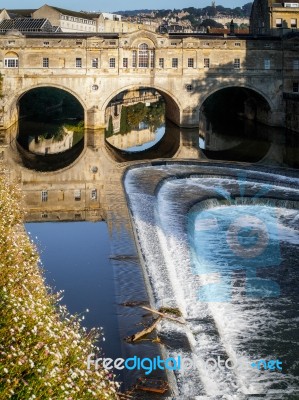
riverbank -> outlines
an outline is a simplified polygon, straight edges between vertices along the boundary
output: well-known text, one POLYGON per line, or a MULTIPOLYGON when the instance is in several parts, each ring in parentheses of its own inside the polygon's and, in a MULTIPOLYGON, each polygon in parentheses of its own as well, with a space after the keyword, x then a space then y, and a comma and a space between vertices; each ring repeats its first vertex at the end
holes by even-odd
POLYGON ((0 400, 12 398, 25 400, 42 398, 51 399, 117 399, 116 393, 118 384, 110 380, 108 372, 101 368, 97 371, 87 370, 86 361, 89 354, 94 353, 99 354, 100 350, 94 345, 101 332, 96 330, 86 331, 80 325, 81 319, 70 315, 66 309, 59 301, 60 293, 55 294, 45 284, 42 272, 38 263, 39 258, 37 252, 23 228, 23 213, 20 207, 21 195, 17 188, 9 183, 3 168, 0 163, 0 294, 1 298, 0 313, 0 400))

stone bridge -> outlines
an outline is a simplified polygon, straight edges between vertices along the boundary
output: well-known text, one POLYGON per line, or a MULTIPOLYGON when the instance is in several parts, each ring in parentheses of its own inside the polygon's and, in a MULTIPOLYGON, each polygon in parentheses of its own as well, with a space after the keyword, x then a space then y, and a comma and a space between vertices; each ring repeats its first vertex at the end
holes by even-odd
POLYGON ((180 127, 196 127, 200 125, 202 111, 205 100, 214 93, 225 88, 238 87, 246 93, 245 116, 273 126, 284 126, 285 120, 283 101, 283 47, 279 38, 258 38, 239 36, 177 36, 162 35, 140 30, 130 34, 48 34, 32 33, 23 35, 19 32, 9 32, 5 35, 0 35, 0 71, 1 75, 0 128, 7 129, 19 119, 19 100, 27 92, 38 87, 53 87, 62 89, 72 94, 81 104, 84 110, 86 128, 94 130, 106 127, 105 110, 110 101, 118 94, 129 89, 146 88, 154 88, 162 94, 166 103, 166 117, 180 127))

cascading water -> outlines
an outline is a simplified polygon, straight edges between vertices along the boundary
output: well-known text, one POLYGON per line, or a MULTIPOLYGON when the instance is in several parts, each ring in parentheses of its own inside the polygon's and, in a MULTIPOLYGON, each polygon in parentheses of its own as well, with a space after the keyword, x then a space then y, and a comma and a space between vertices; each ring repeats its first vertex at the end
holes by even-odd
POLYGON ((192 370, 175 372, 180 397, 230 395, 239 400, 247 394, 264 394, 281 399, 288 393, 295 393, 298 383, 298 362, 296 358, 298 330, 298 292, 297 288, 299 275, 296 262, 299 254, 299 180, 295 172, 280 170, 276 174, 266 170, 220 167, 214 165, 169 163, 165 166, 146 166, 134 167, 127 172, 124 183, 128 197, 138 243, 144 258, 144 265, 155 305, 179 307, 187 321, 183 327, 164 321, 159 331, 167 345, 167 355, 191 358, 194 365, 192 370), (230 363, 224 364, 229 359, 230 363))

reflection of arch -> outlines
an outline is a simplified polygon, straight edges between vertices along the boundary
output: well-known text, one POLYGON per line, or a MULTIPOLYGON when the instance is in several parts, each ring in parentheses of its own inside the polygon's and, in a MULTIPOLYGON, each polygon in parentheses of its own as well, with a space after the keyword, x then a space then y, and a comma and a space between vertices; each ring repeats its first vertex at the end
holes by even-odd
POLYGON ((170 92, 162 88, 157 85, 148 86, 128 85, 130 86, 125 86, 113 92, 105 101, 102 106, 102 110, 105 111, 111 101, 118 95, 122 92, 130 90, 139 89, 154 89, 158 91, 163 97, 165 102, 166 110, 166 118, 168 119, 180 127, 180 120, 183 107, 181 105, 179 100, 170 92))

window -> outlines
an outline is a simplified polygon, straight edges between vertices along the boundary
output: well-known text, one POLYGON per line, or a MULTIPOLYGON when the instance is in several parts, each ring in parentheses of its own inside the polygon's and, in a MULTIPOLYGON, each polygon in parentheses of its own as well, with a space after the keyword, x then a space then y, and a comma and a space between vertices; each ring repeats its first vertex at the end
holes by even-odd
POLYGON ((299 82, 293 82, 293 92, 295 93, 299 93, 299 82))
POLYGON ((234 69, 240 69, 240 59, 234 59, 234 69))
POLYGON ((49 41, 44 41, 43 44, 43 46, 49 46, 49 41))
POLYGON ((15 40, 9 40, 8 43, 8 45, 14 45, 15 44, 15 40))
POLYGON ((76 68, 81 68, 82 66, 82 58, 76 58, 76 68))
POLYGON ((276 18, 276 27, 278 28, 282 28, 282 19, 280 18, 276 18))
POLYGON ((159 67, 163 69, 164 69, 164 58, 159 58, 159 67))
POLYGON ((188 58, 188 68, 194 68, 194 58, 188 58))
POLYGON ((192 92, 193 88, 194 87, 190 84, 187 84, 186 87, 187 92, 192 92))
POLYGON ((209 68, 210 66, 210 59, 208 58, 204 58, 204 68, 209 68))
POLYGON ((81 191, 79 188, 78 190, 74 190, 74 197, 75 201, 80 201, 81 199, 81 191))
POLYGON ((42 64, 43 68, 49 68, 49 58, 43 58, 43 60, 42 64))
POLYGON ((109 45, 116 45, 116 41, 111 41, 110 40, 109 45))
POLYGON ((291 19, 290 27, 293 28, 297 28, 297 19, 291 19))
POLYGON ((299 70, 299 59, 295 59, 294 61, 293 59, 293 70, 299 70))
POLYGON ((98 68, 99 63, 98 62, 98 58, 93 58, 92 61, 92 68, 98 68))
POLYGON ((132 55, 132 67, 135 68, 137 67, 137 51, 135 50, 133 50, 132 55))
POLYGON ((81 46, 82 45, 82 41, 77 41, 76 44, 77 46, 81 46))
POLYGON ((172 58, 172 68, 178 68, 178 58, 172 58))
POLYGON ((139 68, 148 68, 149 64, 149 52, 148 45, 144 43, 139 45, 139 51, 138 64, 139 68))
POLYGON ((128 68, 128 58, 123 58, 123 68, 128 68))
POLYGON ((155 60, 154 55, 154 50, 150 50, 150 68, 154 68, 154 64, 155 60))
POLYGON ((171 42, 171 46, 172 45, 176 46, 177 44, 177 42, 171 42))
POLYGON ((236 42, 234 43, 235 47, 241 47, 241 43, 240 42, 236 42))
POLYGON ((271 66, 271 61, 269 59, 265 59, 264 62, 264 69, 269 70, 271 66))
POLYGON ((109 67, 111 68, 115 68, 116 66, 116 59, 114 58, 110 58, 109 61, 109 67))
POLYGON ((42 190, 41 193, 41 201, 43 202, 47 202, 48 200, 48 191, 46 190, 42 190))
POLYGON ((97 189, 92 189, 91 194, 91 200, 97 200, 97 189))
POLYGON ((18 58, 5 58, 4 60, 4 64, 6 68, 18 68, 19 64, 18 58))

